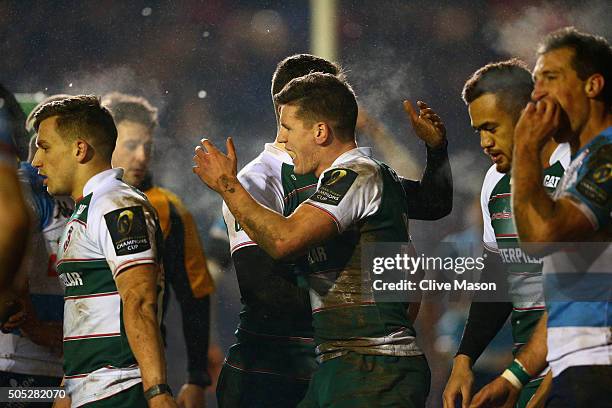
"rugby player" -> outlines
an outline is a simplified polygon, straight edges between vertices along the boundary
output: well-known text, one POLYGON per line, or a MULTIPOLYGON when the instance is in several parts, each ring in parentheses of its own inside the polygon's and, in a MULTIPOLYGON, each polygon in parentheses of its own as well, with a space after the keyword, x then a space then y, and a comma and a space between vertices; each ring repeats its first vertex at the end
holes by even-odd
MULTIPOLYGON (((460 345, 453 362, 453 368, 444 393, 444 408, 454 408, 456 397, 461 396, 462 407, 466 408, 471 402, 473 380, 472 366, 511 315, 511 319, 515 353, 526 343, 544 310, 541 268, 541 259, 524 256, 517 246, 517 236, 512 217, 510 179, 512 160, 514 128, 526 103, 530 100, 533 84, 531 74, 523 62, 513 59, 506 61, 488 64, 476 71, 465 84, 462 94, 470 115, 472 127, 479 133, 482 148, 494 163, 485 176, 481 193, 481 205, 484 229, 485 267, 480 281, 500 281, 493 275, 507 274, 507 288, 512 302, 485 302, 473 301, 460 345)), ((541 151, 540 159, 543 164, 543 184, 549 191, 553 191, 569 162, 570 153, 568 144, 558 145, 551 139, 541 151)), ((542 376, 536 376, 521 392, 518 407, 524 408, 542 381, 542 376)), ((499 297, 506 296, 500 292, 499 297)))
POLYGON ((534 247, 526 246, 529 250, 541 253, 552 253, 544 258, 545 298, 547 312, 540 321, 530 341, 517 356, 518 363, 485 388, 474 398, 475 407, 493 403, 506 406, 516 397, 512 390, 522 386, 548 363, 553 374, 552 387, 546 407, 610 407, 612 383, 611 299, 610 262, 612 258, 611 232, 612 188, 611 166, 612 160, 612 77, 612 49, 604 38, 580 32, 570 27, 549 34, 538 49, 538 57, 533 75, 535 83, 532 99, 523 112, 515 129, 515 170, 512 175, 513 207, 518 233, 522 243, 542 243, 534 247), (558 142, 569 142, 573 159, 552 198, 538 181, 542 178, 540 153, 551 138, 558 142), (549 243, 571 242, 574 249, 579 242, 600 242, 596 249, 565 251, 549 243))
POLYGON ((122 169, 111 169, 111 157, 115 146, 117 131, 111 115, 95 96, 81 95, 43 104, 34 115, 34 128, 37 132, 37 150, 32 163, 45 178, 44 183, 51 195, 70 195, 75 202, 75 210, 67 223, 59 243, 57 270, 66 289, 65 295, 63 339, 64 363, 64 383, 72 407, 87 405, 93 407, 147 407, 172 407, 176 406, 166 383, 165 362, 158 320, 158 285, 160 281, 160 230, 154 209, 142 194, 121 181, 122 169))
POLYGON ((24 126, 23 120, 14 120, 20 108, 14 97, 10 92, 0 85, 0 98, 3 102, 0 106, 0 323, 6 321, 17 309, 16 299, 19 295, 13 285, 16 274, 23 258, 30 227, 30 217, 25 204, 17 174, 17 154, 14 140, 17 128, 24 126))
MULTIPOLYGON (((274 98, 280 112, 280 127, 277 141, 285 144, 285 149, 295 155, 293 162, 295 174, 313 174, 319 178, 317 191, 287 218, 259 204, 244 188, 236 176, 236 158, 233 142, 228 138, 228 156, 224 155, 207 140, 196 151, 194 172, 207 184, 221 195, 239 224, 252 239, 275 260, 305 253, 310 247, 308 273, 318 358, 321 364, 311 380, 307 394, 300 407, 325 405, 342 406, 369 406, 383 404, 407 406, 424 406, 429 387, 429 368, 422 353, 415 343, 414 330, 403 303, 375 303, 371 290, 353 292, 354 285, 361 283, 360 246, 363 242, 408 241, 406 196, 400 180, 390 168, 372 159, 370 149, 357 147, 354 135, 357 110, 355 97, 349 85, 331 74, 313 73, 291 80, 274 98)), ((431 134, 444 135, 444 127, 436 114, 418 118, 420 125, 428 127, 431 134)))
MULTIPOLYGON (((224 203, 223 212, 230 239, 230 247, 244 306, 240 316, 241 322, 237 331, 238 343, 230 348, 221 375, 217 391, 219 406, 295 406, 304 397, 311 374, 315 367, 311 311, 307 292, 300 278, 295 275, 291 261, 276 261, 247 236, 224 203)), ((302 201, 313 195, 318 180, 313 174, 301 175, 293 173, 293 160, 276 136, 274 143, 266 144, 263 152, 239 172, 238 177, 247 190, 257 201, 280 214, 290 215, 302 201)), ((438 219, 448 214, 452 207, 452 180, 445 139, 433 137, 416 125, 417 135, 427 142, 427 166, 421 181, 402 179, 402 183, 412 199, 409 203, 409 212, 412 218, 425 219, 438 219)), ((309 54, 296 54, 279 62, 272 79, 272 96, 280 91, 290 80, 312 72, 328 73, 343 78, 341 68, 336 64, 309 54)), ((420 103, 422 115, 434 113, 423 103, 420 103)), ((279 111, 274 102, 277 123, 279 111)))
MULTIPOLYGON (((123 181, 128 184, 144 192, 157 212, 164 239, 164 251, 163 264, 165 283, 170 284, 180 305, 187 356, 187 378, 177 397, 177 403, 188 408, 195 407, 202 407, 205 401, 205 389, 211 382, 207 369, 207 359, 210 324, 210 295, 214 290, 212 279, 208 271, 203 250, 192 215, 177 196, 167 189, 154 186, 149 167, 154 146, 154 132, 158 125, 158 111, 145 98, 114 92, 103 97, 102 104, 110 110, 117 127, 117 142, 112 158, 113 168, 124 168, 123 181)), ((164 314, 167 309, 169 290, 164 290, 164 314)))
MULTIPOLYGON (((229 237, 230 250, 239 286, 243 306, 240 315, 240 322, 236 331, 237 343, 230 347, 223 365, 217 387, 217 400, 219 407, 294 407, 304 398, 312 373, 316 368, 311 312, 308 292, 295 272, 294 262, 286 260, 275 260, 256 244, 241 227, 224 203, 223 214, 229 237)), ((293 173, 292 159, 277 138, 273 143, 266 144, 262 153, 241 170, 238 177, 247 190, 259 203, 281 214, 289 215, 299 204, 315 191, 317 180, 313 174, 299 175, 293 173)), ((272 78, 272 96, 279 91, 292 79, 313 72, 322 72, 341 76, 341 67, 324 59, 306 54, 301 54, 286 58, 279 63, 272 78)), ((278 110, 275 105, 275 112, 278 120, 278 110)))

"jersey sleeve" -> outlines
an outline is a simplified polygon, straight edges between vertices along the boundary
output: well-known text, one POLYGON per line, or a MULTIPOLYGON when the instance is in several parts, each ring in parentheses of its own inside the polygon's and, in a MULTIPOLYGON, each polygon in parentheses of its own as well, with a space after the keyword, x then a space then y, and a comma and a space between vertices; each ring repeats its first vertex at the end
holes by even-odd
POLYGON ((592 223, 593 227, 597 230, 604 228, 610 224, 612 215, 612 141, 593 151, 578 170, 576 178, 570 182, 566 190, 560 193, 560 197, 570 198, 592 223))
POLYGON ((494 231, 491 220, 488 204, 494 183, 492 181, 495 172, 493 171, 494 167, 490 168, 485 177, 481 191, 480 201, 483 220, 483 244, 486 249, 493 252, 498 252, 498 249, 494 231))
MULTIPOLYGON (((276 212, 283 213, 283 200, 282 193, 270 177, 259 167, 252 167, 249 172, 239 175, 240 182, 256 201, 276 212)), ((257 245, 245 232, 236 220, 225 203, 223 203, 222 210, 225 223, 227 227, 230 247, 230 254, 236 250, 243 247, 257 245)))
POLYGON ((101 250, 108 263, 114 278, 127 268, 142 264, 157 264, 159 259, 158 242, 161 236, 156 215, 153 209, 142 200, 132 198, 122 200, 120 205, 112 204, 112 200, 105 200, 101 203, 96 219, 98 225, 94 224, 101 250))
POLYGON ((381 205, 383 184, 381 170, 375 164, 351 163, 344 167, 333 167, 322 174, 317 191, 308 199, 304 203, 320 209, 333 219, 340 233, 356 222, 377 212, 381 205))

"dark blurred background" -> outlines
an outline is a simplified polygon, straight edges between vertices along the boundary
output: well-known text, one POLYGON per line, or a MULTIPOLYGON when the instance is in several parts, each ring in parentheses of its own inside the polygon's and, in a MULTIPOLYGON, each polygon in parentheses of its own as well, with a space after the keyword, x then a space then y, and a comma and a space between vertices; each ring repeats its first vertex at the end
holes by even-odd
MULTIPOLYGON (((227 135, 234 136, 241 166, 252 160, 275 135, 275 119, 270 97, 270 78, 279 60, 294 53, 313 52, 311 20, 317 1, 233 1, 229 0, 139 1, 4 1, 0 2, 0 81, 24 101, 36 101, 52 93, 104 93, 115 90, 145 96, 161 110, 161 127, 157 133, 153 164, 155 181, 177 193, 194 214, 214 269, 216 284, 212 337, 219 359, 232 342, 240 303, 232 267, 223 265, 227 258, 219 199, 191 173, 193 149, 203 135, 221 144, 227 135)), ((438 222, 411 222, 411 233, 415 241, 480 241, 481 229, 477 204, 482 179, 490 163, 480 150, 478 138, 470 128, 467 111, 459 96, 464 82, 473 71, 489 62, 517 55, 533 66, 535 45, 544 34, 567 24, 611 38, 612 3, 608 1, 473 1, 328 0, 335 5, 335 18, 324 30, 336 33, 335 59, 343 65, 364 109, 386 135, 375 138, 365 132, 359 132, 359 144, 374 146, 375 154, 407 176, 418 177, 424 163, 425 149, 412 133, 401 106, 402 99, 424 100, 440 114, 447 127, 455 185, 453 214, 438 222), (395 154, 389 154, 388 145, 396 146, 395 154)), ((434 374, 429 406, 441 407, 440 396, 462 328, 466 304, 442 309, 439 305, 425 305, 419 320, 421 346, 426 350, 434 374)), ((184 357, 176 306, 172 305, 169 324, 170 344, 169 369, 175 390, 184 378, 184 357)), ((505 352, 492 353, 482 361, 483 370, 495 372, 508 356, 509 347, 502 347, 505 352)))

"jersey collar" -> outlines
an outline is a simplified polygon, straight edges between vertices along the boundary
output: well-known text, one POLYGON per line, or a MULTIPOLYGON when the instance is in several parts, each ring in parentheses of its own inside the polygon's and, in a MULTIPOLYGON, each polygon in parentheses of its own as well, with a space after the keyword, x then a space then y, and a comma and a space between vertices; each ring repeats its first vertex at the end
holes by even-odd
POLYGON ((372 149, 369 147, 359 147, 348 151, 342 154, 334 161, 330 167, 334 167, 346 162, 350 161, 356 158, 363 157, 372 157, 372 149))
POLYGON ((122 168, 115 168, 106 170, 99 173, 90 178, 86 183, 83 189, 83 197, 84 197, 93 192, 97 187, 102 185, 106 183, 109 179, 115 179, 122 180, 123 175, 124 171, 122 168))

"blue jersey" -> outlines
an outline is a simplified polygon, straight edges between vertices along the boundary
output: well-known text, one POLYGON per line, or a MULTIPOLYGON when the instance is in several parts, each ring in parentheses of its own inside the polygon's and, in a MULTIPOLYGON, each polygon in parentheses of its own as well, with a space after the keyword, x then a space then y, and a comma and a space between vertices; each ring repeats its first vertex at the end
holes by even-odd
POLYGON ((544 262, 546 307, 548 311, 548 360, 555 377, 567 368, 575 366, 596 365, 612 365, 612 359, 612 233, 612 127, 605 130, 576 153, 554 195, 554 199, 565 198, 571 200, 576 206, 592 223, 594 231, 586 243, 575 243, 547 257, 544 262))

